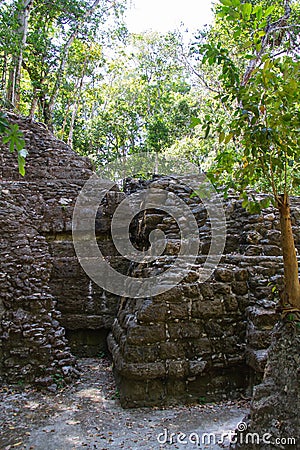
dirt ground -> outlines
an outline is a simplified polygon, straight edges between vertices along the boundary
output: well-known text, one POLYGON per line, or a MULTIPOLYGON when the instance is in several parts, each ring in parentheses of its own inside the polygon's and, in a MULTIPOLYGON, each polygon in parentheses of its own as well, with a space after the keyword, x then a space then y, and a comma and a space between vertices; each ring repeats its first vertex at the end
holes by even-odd
POLYGON ((43 393, 31 388, 5 386, 0 389, 0 450, 19 449, 35 450, 108 449, 148 450, 171 449, 213 449, 228 448, 228 439, 223 440, 223 444, 219 443, 222 433, 235 430, 237 425, 242 421, 249 408, 247 401, 174 407, 165 409, 151 408, 144 408, 125 410, 120 406, 112 372, 111 360, 105 358, 85 358, 78 361, 82 374, 81 378, 75 385, 52 392, 43 393), (213 432, 214 436, 210 437, 204 434, 213 432))

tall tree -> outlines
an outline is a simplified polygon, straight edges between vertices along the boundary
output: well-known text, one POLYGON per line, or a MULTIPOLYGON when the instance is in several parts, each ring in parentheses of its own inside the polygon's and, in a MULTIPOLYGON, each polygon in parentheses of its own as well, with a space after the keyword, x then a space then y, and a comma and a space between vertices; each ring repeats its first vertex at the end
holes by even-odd
MULTIPOLYGON (((92 153, 94 158, 103 163, 117 156, 124 157, 130 153, 146 151, 160 152, 172 144, 183 134, 190 134, 189 122, 195 102, 190 94, 189 75, 184 66, 177 59, 178 36, 173 33, 162 35, 158 33, 146 33, 141 35, 132 35, 129 40, 129 48, 121 47, 108 62, 103 74, 103 78, 97 80, 92 97, 93 101, 90 105, 90 112, 87 100, 85 110, 81 113, 91 117, 85 129, 88 135, 81 144, 75 129, 75 146, 86 147, 86 140, 92 145, 86 149, 87 153, 92 153)), ((82 93, 83 97, 90 94, 92 89, 90 85, 87 90, 82 93)), ((81 140, 84 135, 81 131, 81 140)))
POLYGON ((62 89, 66 81, 67 66, 72 63, 70 59, 70 51, 76 39, 84 41, 106 45, 113 34, 124 29, 122 22, 122 14, 127 0, 55 0, 51 2, 47 0, 6 0, 4 4, 0 9, 0 36, 1 42, 0 63, 2 71, 2 85, 7 94, 4 100, 13 107, 17 107, 22 112, 32 117, 36 115, 52 129, 55 108, 62 89), (31 101, 29 105, 29 95, 31 89, 31 101), (109 21, 109 28, 103 25, 109 21))
POLYGON ((223 171, 229 172, 234 185, 241 193, 245 205, 253 212, 266 205, 266 200, 261 203, 256 199, 248 199, 247 188, 258 185, 272 192, 274 205, 278 208, 281 226, 281 241, 283 254, 285 287, 282 302, 284 314, 293 312, 299 318, 300 308, 300 290, 297 259, 292 229, 289 196, 299 181, 300 143, 299 133, 300 121, 299 107, 300 101, 300 72, 298 46, 299 42, 298 33, 300 26, 300 6, 299 1, 274 2, 270 5, 267 1, 243 2, 239 0, 220 0, 216 14, 216 26, 212 33, 215 39, 199 43, 199 52, 203 57, 203 62, 219 68, 219 82, 221 89, 218 95, 220 102, 233 112, 227 121, 220 123, 218 127, 220 148, 216 160, 216 164, 211 172, 218 175, 223 171), (217 37, 219 28, 219 36, 227 33, 229 29, 236 42, 233 48, 229 48, 217 37), (225 147, 230 158, 224 158, 225 147))
POLYGON ((16 36, 16 44, 12 58, 11 63, 9 74, 8 90, 7 94, 7 98, 11 105, 17 108, 19 104, 20 100, 20 91, 21 73, 23 58, 23 51, 25 47, 27 39, 28 29, 28 24, 30 12, 33 2, 33 0, 19 0, 16 4, 14 14, 15 18, 15 22, 17 25, 17 29, 15 30, 16 36))

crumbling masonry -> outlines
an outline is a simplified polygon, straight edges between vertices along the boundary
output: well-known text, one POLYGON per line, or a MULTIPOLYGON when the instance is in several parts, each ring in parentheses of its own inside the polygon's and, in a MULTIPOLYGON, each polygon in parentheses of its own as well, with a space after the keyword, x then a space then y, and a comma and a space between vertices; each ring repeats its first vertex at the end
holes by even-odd
MULTIPOLYGON (((235 196, 226 200, 227 237, 224 255, 210 280, 200 284, 199 273, 210 247, 210 224, 204 207, 177 178, 155 177, 146 183, 128 180, 126 193, 150 187, 174 193, 188 204, 198 222, 201 246, 198 258, 192 270, 182 283, 157 297, 141 299, 119 298, 95 285, 83 271, 75 255, 72 240, 72 214, 77 195, 92 172, 90 161, 75 154, 68 146, 51 135, 42 125, 11 116, 24 133, 29 155, 24 179, 18 173, 15 155, 1 148, 0 226, 1 242, 0 281, 0 376, 7 382, 27 381, 54 389, 58 380, 71 381, 77 374, 75 356, 97 356, 108 348, 112 354, 122 405, 128 407, 216 399, 239 394, 260 381, 264 370, 271 331, 278 318, 274 311, 276 287, 282 285, 282 265, 280 246, 279 220, 274 209, 268 208, 259 215, 248 215, 235 196)), ((147 245, 148 234, 155 228, 161 229, 168 238, 167 251, 151 266, 133 265, 116 251, 111 238, 110 223, 115 209, 126 195, 116 189, 108 193, 104 202, 99 208, 96 220, 96 237, 101 251, 115 268, 131 276, 144 277, 150 270, 158 272, 171 265, 177 253, 180 241, 176 223, 163 212, 154 210, 137 218, 132 230, 136 246, 147 245)), ((293 225, 300 223, 300 200, 293 199, 293 225)), ((295 227, 295 240, 300 250, 300 229, 295 227)))

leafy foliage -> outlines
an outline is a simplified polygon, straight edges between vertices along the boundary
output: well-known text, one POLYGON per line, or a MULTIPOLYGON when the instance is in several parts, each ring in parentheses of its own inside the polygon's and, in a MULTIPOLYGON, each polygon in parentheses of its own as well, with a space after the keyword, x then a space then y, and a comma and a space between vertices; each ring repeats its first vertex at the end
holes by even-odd
MULTIPOLYGON (((217 8, 217 23, 216 28, 204 43, 199 43, 198 51, 202 56, 202 62, 219 68, 218 81, 220 88, 217 98, 228 112, 227 117, 214 124, 219 136, 219 148, 214 165, 210 173, 211 177, 243 192, 244 204, 248 205, 245 190, 252 186, 272 193, 276 202, 281 193, 297 192, 299 176, 299 128, 300 124, 299 105, 299 57, 293 45, 292 35, 297 27, 289 5, 285 11, 280 2, 268 6, 263 2, 244 3, 239 0, 222 0, 217 8), (236 42, 234 48, 229 48, 220 40, 229 28, 236 42), (280 31, 280 41, 277 35, 280 31)), ((249 201, 249 207, 252 211, 259 209, 255 201, 249 201)), ((295 14, 299 10, 299 5, 293 5, 295 14)), ((212 119, 208 117, 210 126, 212 119)))
POLYGON ((23 177, 25 174, 25 159, 27 155, 27 151, 25 148, 25 142, 23 138, 23 134, 20 131, 18 125, 14 124, 9 124, 4 113, 0 112, 0 135, 2 136, 2 140, 3 144, 7 144, 10 152, 17 151, 18 164, 19 172, 23 177))
POLYGON ((79 132, 75 131, 75 147, 85 154, 91 155, 97 164, 104 164, 117 156, 125 156, 138 152, 160 152, 172 145, 183 136, 193 133, 189 126, 190 118, 197 105, 190 93, 191 89, 187 81, 188 73, 186 69, 176 56, 176 51, 179 44, 179 37, 173 33, 162 35, 154 32, 141 35, 133 35, 128 41, 129 49, 122 45, 116 54, 107 63, 106 72, 102 79, 98 79, 93 90, 90 87, 82 92, 86 97, 85 108, 82 112, 87 120, 86 127, 81 127, 82 122, 78 116, 77 123, 80 128, 79 132), (86 142, 90 143, 87 147, 86 142))
MULTIPOLYGON (((200 31, 188 53, 179 33, 150 33, 128 36, 121 17, 126 5, 126 0, 56 0, 52 2, 32 0, 7 0, 0 5, 0 60, 2 103, 6 108, 14 107, 23 114, 45 122, 49 128, 81 154, 89 155, 99 165, 119 156, 148 151, 184 154, 218 184, 244 191, 250 186, 278 195, 282 192, 299 192, 299 25, 300 10, 299 1, 259 0, 221 0, 215 6, 215 25, 200 31)), ((17 131, 5 129, 7 143, 19 151, 20 168, 24 161, 25 152, 21 148, 21 138, 17 131)), ((259 207, 250 199, 251 209, 259 207)))

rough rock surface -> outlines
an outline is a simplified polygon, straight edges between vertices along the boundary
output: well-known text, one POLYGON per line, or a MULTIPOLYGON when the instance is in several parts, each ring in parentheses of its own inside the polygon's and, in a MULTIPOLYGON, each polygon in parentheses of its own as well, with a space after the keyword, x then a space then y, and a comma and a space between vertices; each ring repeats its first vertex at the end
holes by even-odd
POLYGON ((11 382, 24 379, 30 382, 34 381, 46 385, 53 384, 56 377, 68 378, 74 374, 74 359, 71 355, 64 336, 65 332, 58 321, 60 315, 55 309, 55 304, 48 286, 51 268, 46 240, 31 226, 31 222, 26 213, 26 198, 22 193, 18 194, 18 203, 9 190, 4 189, 0 198, 0 222, 2 242, 1 247, 2 254, 1 263, 1 327, 2 341, 0 359, 2 364, 1 371, 11 382))
MULTIPOLYGON (((114 359, 115 373, 119 386, 121 404, 126 407, 211 400, 237 395, 261 381, 266 363, 266 351, 270 343, 272 329, 278 318, 274 311, 276 295, 274 288, 282 285, 282 260, 280 255, 279 220, 274 208, 268 208, 259 215, 249 215, 242 207, 241 202, 234 195, 224 203, 227 222, 227 236, 224 254, 212 277, 203 284, 198 275, 210 249, 211 225, 204 206, 179 180, 161 177, 145 182, 129 180, 124 194, 115 190, 108 193, 105 202, 99 208, 96 220, 96 237, 102 253, 124 273, 140 278, 161 272, 172 266, 180 246, 180 233, 173 219, 160 211, 152 210, 137 217, 131 228, 133 241, 137 248, 148 247, 150 232, 157 228, 164 232, 167 238, 166 251, 151 264, 131 264, 118 254, 111 240, 110 223, 115 209, 125 195, 148 187, 166 190, 165 199, 170 191, 186 203, 197 220, 201 242, 199 254, 188 275, 178 286, 158 296, 138 299, 116 297, 97 286, 86 276, 75 255, 71 235, 73 209, 78 194, 85 182, 92 174, 90 163, 77 155, 39 124, 11 116, 24 133, 29 154, 24 178, 18 175, 16 156, 1 148, 1 170, 0 223, 1 243, 0 282, 1 286, 0 309, 0 375, 8 381, 28 381, 54 388, 62 380, 70 381, 77 373, 73 353, 86 356, 96 355, 105 350, 107 333, 111 330, 109 347, 114 359)), ((300 251, 300 199, 293 198, 292 205, 294 232, 297 246, 300 251)))
POLYGON ((268 359, 263 382, 255 387, 250 409, 250 414, 248 418, 248 426, 246 432, 242 433, 243 439, 239 435, 239 441, 244 443, 235 447, 241 449, 260 449, 264 450, 279 449, 298 449, 300 445, 300 419, 299 415, 300 401, 300 330, 299 323, 278 323, 275 328, 272 334, 272 342, 268 352, 268 359), (247 441, 247 433, 251 433, 250 434, 247 441), (257 436, 251 437, 254 432, 257 436))
MULTIPOLYGON (((121 301, 120 308, 108 340, 115 364, 115 372, 120 391, 122 405, 128 407, 193 401, 202 396, 209 400, 213 400, 236 395, 261 381, 266 361, 266 351, 270 343, 270 333, 279 316, 275 312, 275 299, 274 288, 282 285, 282 265, 278 216, 273 208, 268 208, 259 215, 250 215, 242 207, 240 201, 233 197, 225 202, 227 225, 227 238, 223 257, 210 279, 202 283, 199 278, 199 272, 205 261, 211 242, 211 228, 205 207, 197 197, 191 198, 191 192, 180 180, 166 177, 154 177, 153 181, 137 184, 136 189, 151 187, 151 197, 155 188, 166 191, 164 204, 170 204, 173 200, 169 193, 173 193, 187 204, 197 219, 201 243, 199 255, 188 275, 181 283, 170 290, 157 296, 140 299, 128 298, 121 301)), ((166 252, 152 263, 135 265, 130 275, 141 278, 160 273, 174 264, 180 243, 180 234, 175 222, 169 215, 153 210, 138 218, 135 233, 137 245, 147 246, 148 235, 155 228, 162 230, 167 238, 166 252)), ((293 199, 294 225, 299 218, 299 199, 293 199)), ((299 230, 295 226, 295 237, 299 249, 299 230)), ((128 192, 135 190, 133 181, 128 192)))
MULTIPOLYGON (((0 202, 0 233, 1 237, 0 284, 1 293, 0 300, 0 376, 11 382, 21 381, 34 382, 44 386, 53 386, 64 378, 67 382, 76 374, 75 359, 70 350, 78 354, 98 354, 106 348, 106 336, 116 314, 117 298, 107 295, 91 282, 82 269, 74 253, 71 231, 73 207, 78 194, 84 183, 93 174, 89 161, 75 154, 70 148, 47 131, 42 125, 10 115, 10 120, 18 124, 24 135, 28 152, 25 178, 18 174, 16 154, 11 154, 3 145, 0 150, 1 165, 0 202)), ((111 249, 107 215, 118 200, 118 192, 111 192, 107 207, 99 208, 99 231, 97 238, 104 249, 111 249)))

